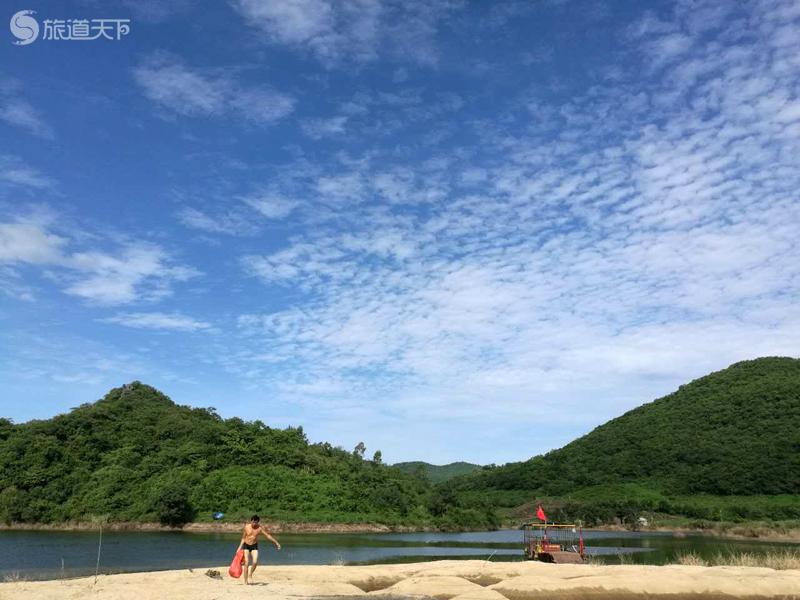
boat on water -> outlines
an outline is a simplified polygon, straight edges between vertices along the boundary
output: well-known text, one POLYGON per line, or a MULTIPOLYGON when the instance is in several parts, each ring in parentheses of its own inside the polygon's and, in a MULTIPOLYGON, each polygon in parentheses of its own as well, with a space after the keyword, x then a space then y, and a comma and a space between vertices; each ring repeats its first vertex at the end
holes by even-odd
POLYGON ((527 560, 537 560, 549 563, 569 563, 573 564, 584 563, 585 549, 581 524, 553 524, 528 522, 522 525, 523 533, 524 554, 527 560))

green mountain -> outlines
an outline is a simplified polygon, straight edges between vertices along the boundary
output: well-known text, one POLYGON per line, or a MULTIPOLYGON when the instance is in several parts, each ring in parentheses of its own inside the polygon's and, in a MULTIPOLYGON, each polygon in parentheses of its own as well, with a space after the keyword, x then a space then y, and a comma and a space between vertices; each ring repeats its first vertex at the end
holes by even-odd
POLYGON ((425 478, 433 483, 440 483, 458 476, 469 474, 477 470, 482 469, 480 465, 464 462, 455 462, 444 465, 435 465, 421 461, 395 463, 393 466, 407 473, 425 478))
POLYGON ((714 518, 726 509, 732 517, 800 518, 800 429, 800 360, 789 358, 762 358, 736 364, 680 387, 676 392, 623 414, 562 448, 523 462, 485 469, 450 483, 464 496, 480 494, 490 497, 494 505, 512 506, 551 497, 567 518, 601 506, 599 520, 620 512, 648 509, 714 518), (751 496, 748 501, 733 496, 751 496))
POLYGON ((152 387, 136 382, 110 391, 102 400, 81 406, 55 418, 18 424, 0 418, 0 522, 59 522, 100 517, 116 521, 140 521, 173 524, 210 519, 212 512, 223 511, 228 519, 240 519, 256 512, 268 518, 292 521, 365 522, 452 527, 479 527, 493 524, 495 517, 491 509, 476 510, 447 504, 429 484, 399 470, 362 458, 363 452, 348 452, 327 444, 309 444, 301 428, 274 429, 259 421, 247 422, 237 418, 223 420, 214 410, 179 406, 152 387))
POLYGON ((261 422, 221 418, 214 410, 179 406, 153 388, 137 382, 112 390, 103 399, 54 418, 19 424, 0 418, 0 522, 45 522, 82 521, 98 517, 116 521, 159 521, 170 524, 209 519, 212 512, 221 511, 235 521, 255 512, 276 520, 433 526, 445 528, 488 527, 498 524, 497 511, 511 517, 529 517, 538 502, 544 503, 551 520, 581 519, 587 523, 629 520, 647 511, 714 520, 800 519, 800 359, 764 358, 737 364, 680 387, 676 392, 626 413, 560 449, 524 462, 487 467, 458 463, 437 467, 423 463, 405 463, 396 468, 363 459, 363 447, 350 452, 324 444, 309 444, 301 428, 274 429, 261 422), (419 476, 424 468, 438 484, 419 476))

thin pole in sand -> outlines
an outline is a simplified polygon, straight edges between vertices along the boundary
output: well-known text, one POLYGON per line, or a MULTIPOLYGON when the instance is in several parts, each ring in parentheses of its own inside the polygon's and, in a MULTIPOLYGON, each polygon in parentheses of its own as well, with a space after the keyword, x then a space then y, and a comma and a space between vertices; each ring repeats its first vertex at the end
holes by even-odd
POLYGON ((95 586, 96 584, 99 571, 99 567, 101 554, 102 540, 102 524, 100 524, 100 532, 98 548, 95 577, 94 581, 95 586))

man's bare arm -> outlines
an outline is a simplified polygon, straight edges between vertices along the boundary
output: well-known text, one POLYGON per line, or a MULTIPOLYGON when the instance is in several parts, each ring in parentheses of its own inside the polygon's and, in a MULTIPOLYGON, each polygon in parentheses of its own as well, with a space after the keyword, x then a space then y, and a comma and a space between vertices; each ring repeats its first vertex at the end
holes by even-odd
POLYGON ((281 547, 280 543, 273 537, 271 535, 266 529, 262 527, 261 530, 264 536, 269 540, 275 545, 277 549, 280 549, 281 547))

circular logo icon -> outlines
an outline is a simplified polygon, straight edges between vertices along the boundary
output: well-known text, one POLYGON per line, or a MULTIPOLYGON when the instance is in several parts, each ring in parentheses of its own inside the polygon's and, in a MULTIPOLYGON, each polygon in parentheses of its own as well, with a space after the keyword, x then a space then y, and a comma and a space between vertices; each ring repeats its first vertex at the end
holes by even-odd
POLYGON ((32 15, 36 12, 31 10, 23 10, 16 13, 11 17, 10 24, 11 33, 18 39, 12 42, 16 45, 27 45, 33 43, 39 37, 39 25, 36 19, 32 15))

